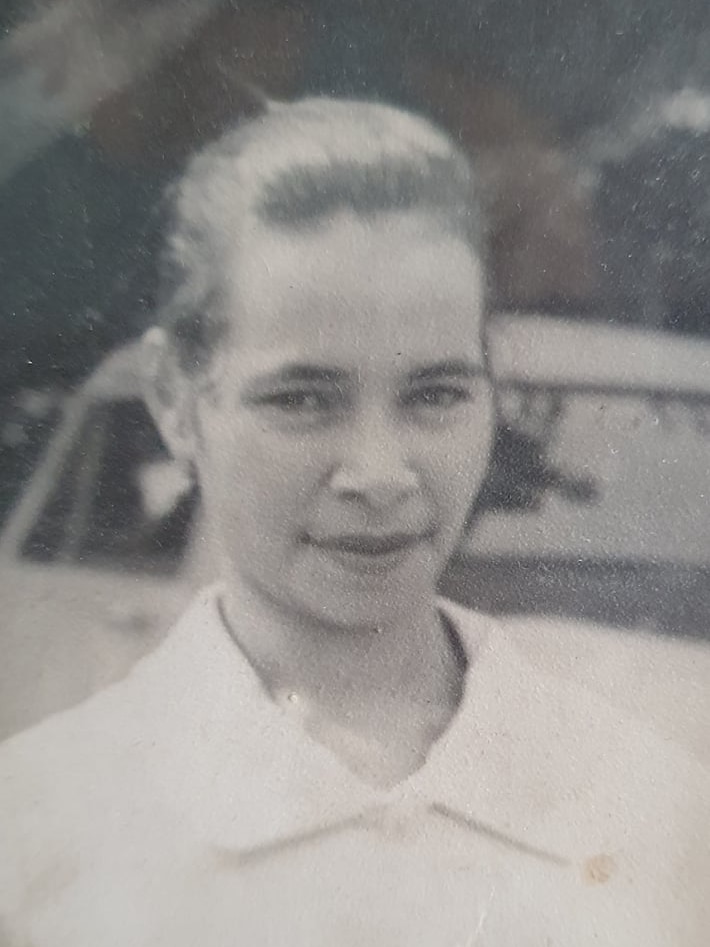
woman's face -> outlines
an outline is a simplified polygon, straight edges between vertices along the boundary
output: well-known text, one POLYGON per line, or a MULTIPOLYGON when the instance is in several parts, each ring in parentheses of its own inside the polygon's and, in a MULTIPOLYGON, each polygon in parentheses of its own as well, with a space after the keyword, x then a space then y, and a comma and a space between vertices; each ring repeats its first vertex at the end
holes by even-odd
POLYGON ((482 279, 479 264, 467 246, 422 214, 383 214, 367 222, 347 213, 304 233, 263 228, 252 234, 248 252, 236 258, 227 278, 226 300, 235 319, 234 340, 215 356, 216 398, 199 398, 197 463, 208 525, 218 544, 225 578, 244 582, 276 605, 332 624, 353 627, 403 620, 431 600, 438 577, 452 551, 488 463, 494 425, 491 388, 485 373, 481 341, 482 279))

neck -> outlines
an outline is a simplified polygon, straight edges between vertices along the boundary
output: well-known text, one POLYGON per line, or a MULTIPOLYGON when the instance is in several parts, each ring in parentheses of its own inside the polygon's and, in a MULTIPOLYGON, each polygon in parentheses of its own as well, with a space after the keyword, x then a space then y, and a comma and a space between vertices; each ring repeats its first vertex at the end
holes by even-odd
POLYGON ((433 595, 427 607, 421 608, 419 603, 408 612, 381 626, 344 627, 321 621, 313 615, 285 608, 243 584, 231 582, 225 591, 222 602, 225 621, 237 645, 241 648, 272 695, 287 693, 307 697, 337 712, 350 713, 354 704, 362 706, 368 702, 411 701, 429 701, 445 689, 456 686, 450 641, 442 622, 433 595))

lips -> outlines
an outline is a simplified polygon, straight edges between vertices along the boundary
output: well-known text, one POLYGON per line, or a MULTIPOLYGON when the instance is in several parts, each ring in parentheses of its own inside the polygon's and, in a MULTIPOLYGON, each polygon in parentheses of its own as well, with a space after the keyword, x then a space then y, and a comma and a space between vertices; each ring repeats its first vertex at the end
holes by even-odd
POLYGON ((353 534, 317 539, 309 538, 310 543, 324 550, 367 557, 383 557, 404 551, 423 541, 426 537, 422 534, 395 533, 386 535, 353 534))
POLYGON ((410 556, 433 538, 433 531, 429 533, 396 532, 385 534, 357 534, 351 533, 322 537, 307 537, 305 540, 318 554, 347 572, 364 577, 385 576, 405 566, 410 560, 410 556))

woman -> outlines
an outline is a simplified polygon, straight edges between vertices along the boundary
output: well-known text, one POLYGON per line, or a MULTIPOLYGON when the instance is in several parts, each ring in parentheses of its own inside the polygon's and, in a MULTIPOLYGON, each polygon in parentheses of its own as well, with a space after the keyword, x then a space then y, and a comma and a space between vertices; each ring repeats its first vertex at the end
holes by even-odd
POLYGON ((497 622, 436 598, 436 584, 486 472, 494 425, 494 393, 486 356, 482 231, 474 176, 451 142, 423 120, 377 104, 310 100, 277 107, 213 144, 194 160, 173 193, 174 220, 166 255, 162 325, 145 338, 154 383, 147 398, 168 446, 198 479, 205 513, 205 539, 214 550, 221 582, 202 593, 164 644, 119 685, 7 744, 2 754, 3 812, 12 811, 0 901, 8 944, 57 945, 392 945, 705 944, 696 880, 703 865, 700 767, 556 672, 555 652, 568 655, 582 631, 497 622), (519 644, 535 633, 532 653, 519 644))

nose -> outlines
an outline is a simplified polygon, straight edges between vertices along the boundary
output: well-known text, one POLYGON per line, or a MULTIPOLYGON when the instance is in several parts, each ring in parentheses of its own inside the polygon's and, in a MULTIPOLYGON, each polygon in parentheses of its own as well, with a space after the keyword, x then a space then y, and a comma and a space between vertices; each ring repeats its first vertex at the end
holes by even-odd
POLYGON ((332 476, 331 487, 340 499, 357 501, 374 509, 386 509, 405 500, 416 492, 418 487, 418 478, 415 470, 408 461, 406 449, 401 437, 392 427, 380 418, 368 418, 356 426, 348 441, 345 453, 332 476))

